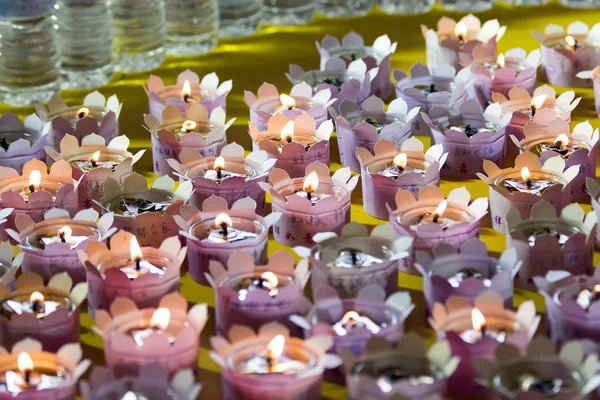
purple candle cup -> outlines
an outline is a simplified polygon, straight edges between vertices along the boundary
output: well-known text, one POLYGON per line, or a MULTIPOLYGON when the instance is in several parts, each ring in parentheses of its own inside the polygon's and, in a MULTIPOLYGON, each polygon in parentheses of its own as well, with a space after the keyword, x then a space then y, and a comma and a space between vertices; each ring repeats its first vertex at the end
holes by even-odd
POLYGON ((439 186, 440 180, 440 170, 444 165, 448 154, 443 152, 442 144, 433 145, 424 154, 423 149, 423 143, 418 139, 411 137, 402 143, 399 153, 395 143, 384 139, 380 140, 374 147, 374 154, 364 148, 357 148, 356 154, 361 166, 363 204, 365 212, 374 217, 381 219, 389 219, 389 214, 386 205, 394 203, 396 193, 400 190, 408 190, 417 195, 421 188, 428 185, 439 186))
POLYGON ((46 159, 44 148, 50 125, 44 125, 37 115, 32 114, 25 118, 22 123, 16 115, 10 112, 8 112, 0 116, 0 165, 12 168, 21 173, 26 162, 34 158, 43 161, 46 159))
POLYGON ((391 141, 398 146, 413 134, 413 128, 419 115, 419 107, 409 110, 405 101, 401 99, 392 100, 386 112, 384 101, 374 95, 363 101, 362 106, 348 100, 344 100, 339 107, 339 112, 334 108, 330 107, 330 113, 335 120, 341 163, 346 167, 350 167, 355 173, 362 169, 356 155, 357 148, 364 148, 373 152, 374 145, 383 139, 391 141))

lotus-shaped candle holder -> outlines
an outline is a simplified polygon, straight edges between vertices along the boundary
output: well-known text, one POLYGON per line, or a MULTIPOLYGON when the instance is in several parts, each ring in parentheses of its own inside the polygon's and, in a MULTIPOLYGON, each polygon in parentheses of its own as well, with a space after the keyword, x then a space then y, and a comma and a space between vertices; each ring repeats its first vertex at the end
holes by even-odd
POLYGON ((264 215, 266 210, 266 198, 265 193, 257 183, 268 181, 268 175, 278 159, 269 157, 269 153, 263 150, 259 150, 249 153, 244 159, 244 148, 234 142, 223 147, 219 156, 203 157, 197 150, 189 149, 183 149, 179 156, 180 162, 175 159, 167 160, 179 176, 181 181, 191 180, 194 190, 188 203, 200 209, 203 202, 212 195, 218 196, 226 199, 229 207, 236 201, 245 197, 249 197, 255 200, 257 204, 256 214, 264 215), (223 161, 224 166, 218 166, 221 170, 221 179, 215 167, 219 161, 223 161))
POLYGON ((13 246, 8 242, 0 242, 0 283, 12 291, 16 290, 16 286, 15 281, 17 272, 21 264, 23 257, 22 253, 20 253, 15 256, 13 246))
POLYGON ((340 233, 343 226, 350 221, 350 205, 351 195, 359 180, 359 175, 351 176, 350 168, 344 168, 337 170, 331 177, 328 165, 318 162, 314 162, 307 167, 305 176, 316 178, 312 188, 315 194, 316 201, 311 200, 309 196, 303 196, 306 178, 291 178, 287 171, 275 167, 270 174, 270 183, 260 182, 261 187, 272 196, 272 211, 281 213, 281 218, 273 225, 274 239, 285 246, 292 247, 298 245, 314 245, 313 236, 320 232, 333 232, 340 233))
POLYGON ((440 178, 440 170, 445 163, 448 154, 443 152, 443 144, 432 145, 424 154, 423 143, 419 140, 412 137, 402 143, 399 153, 395 143, 383 139, 374 146, 374 154, 363 148, 357 148, 356 154, 361 166, 363 204, 365 212, 379 219, 388 219, 389 215, 386 205, 394 203, 396 194, 399 190, 408 190, 417 195, 421 188, 428 185, 439 186, 440 178), (393 162, 402 153, 406 155, 406 165, 400 167, 393 162))
POLYGON ((381 140, 386 139, 393 142, 398 146, 413 134, 413 128, 419 115, 419 107, 409 110, 405 101, 401 99, 392 100, 386 112, 383 100, 375 96, 371 96, 363 102, 361 106, 349 100, 344 100, 339 107, 339 112, 334 108, 330 107, 330 113, 335 120, 341 161, 344 166, 349 167, 354 171, 360 171, 360 165, 356 155, 357 149, 363 148, 373 152, 374 145, 381 140))
POLYGON ((21 173, 25 163, 33 158, 44 161, 45 157, 44 146, 46 142, 46 136, 50 129, 50 125, 44 125, 37 115, 32 114, 25 118, 22 124, 18 116, 10 112, 0 115, 0 165, 12 168, 21 173))

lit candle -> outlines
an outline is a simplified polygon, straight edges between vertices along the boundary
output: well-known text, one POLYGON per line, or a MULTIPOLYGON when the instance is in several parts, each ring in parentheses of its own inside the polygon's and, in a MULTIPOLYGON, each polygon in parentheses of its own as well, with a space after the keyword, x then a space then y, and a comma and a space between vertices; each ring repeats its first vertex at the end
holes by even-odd
POLYGON ((544 103, 547 98, 547 95, 541 95, 534 97, 531 101, 529 109, 529 114, 532 119, 535 115, 537 110, 541 109, 544 103))
POLYGON ((493 80, 495 77, 495 72, 500 69, 505 67, 506 64, 505 57, 502 53, 500 54, 499 54, 497 58, 496 63, 490 62, 484 62, 483 65, 486 70, 491 74, 493 80))
POLYGON ((165 267, 156 265, 145 259, 143 253, 135 236, 132 236, 130 242, 130 258, 127 264, 119 268, 124 273, 125 273, 130 280, 134 280, 140 276, 147 274, 163 275, 165 271, 165 267))
POLYGON ((495 329, 487 324, 487 322, 481 311, 474 307, 471 314, 473 329, 469 329, 462 332, 459 335, 464 341, 471 344, 477 342, 485 337, 488 337, 494 339, 499 342, 504 342, 508 333, 510 333, 510 325, 503 326, 499 329, 495 329))
MULTIPOLYGON (((339 268, 359 268, 368 267, 374 265, 381 264, 387 260, 369 254, 355 248, 342 248, 338 253, 338 255, 329 266, 333 266, 339 268)), ((386 255, 390 252, 388 248, 382 248, 382 249, 386 255)))
POLYGON ((565 42, 570 49, 574 51, 576 51, 580 46, 580 45, 577 39, 572 36, 569 35, 565 37, 565 42))
POLYGON ((309 175, 304 178, 303 189, 295 192, 295 194, 301 197, 308 199, 311 203, 313 205, 323 198, 330 197, 326 194, 321 194, 315 193, 319 185, 319 179, 317 173, 313 171, 309 175))
POLYGON ((231 243, 254 238, 258 236, 256 233, 233 228, 233 220, 225 213, 219 213, 215 219, 215 226, 210 231, 207 238, 202 240, 213 243, 231 243))
POLYGON ((194 104, 203 99, 202 98, 197 96, 193 96, 190 83, 187 79, 184 83, 182 90, 182 98, 186 103, 190 104, 194 104))
POLYGON ((590 311, 589 310, 592 304, 600 300, 600 284, 595 284, 592 290, 586 288, 581 290, 577 296, 576 301, 578 305, 586 311, 590 311))
MULTIPOLYGON (((70 226, 62 226, 58 231, 56 235, 51 234, 38 236, 36 246, 42 249, 51 244, 58 243, 64 243, 68 245, 72 250, 88 239, 88 236, 73 236, 73 232, 70 226)), ((90 234, 94 234, 91 231, 90 234)))
POLYGON ((281 152, 284 146, 287 144, 294 142, 298 143, 304 146, 306 150, 307 150, 318 141, 314 136, 295 135, 295 128, 294 121, 288 121, 281 131, 279 136, 273 136, 268 138, 278 149, 281 152))
POLYGON ((507 177, 501 182, 505 189, 509 190, 509 192, 517 192, 533 194, 540 196, 547 189, 559 183, 558 181, 551 176, 546 174, 539 174, 541 175, 539 179, 534 179, 526 166, 521 169, 520 177, 507 177))
POLYGON ((294 375, 304 370, 309 366, 304 361, 295 359, 284 353, 285 345, 285 337, 282 335, 277 335, 267 345, 265 351, 255 354, 240 364, 238 368, 242 374, 256 374, 260 375, 269 374, 277 374, 294 375))
POLYGON ((358 329, 366 329, 371 333, 375 335, 379 333, 384 326, 381 326, 369 318, 368 316, 362 315, 355 311, 347 311, 340 320, 333 325, 333 329, 338 336, 345 336, 353 330, 358 329))
POLYGON ((440 225, 444 230, 454 225, 458 224, 462 222, 446 216, 444 216, 444 211, 445 213, 448 204, 448 200, 443 200, 436 208, 433 212, 426 212, 420 215, 416 221, 411 225, 411 229, 416 230, 419 226, 430 223, 434 223, 440 225))
POLYGON ((76 167, 83 172, 86 173, 98 168, 108 168, 113 172, 119 164, 124 160, 124 157, 119 155, 113 154, 109 154, 101 153, 101 151, 95 151, 89 158, 85 159, 70 159, 70 164, 76 167))
POLYGON ((42 319, 59 309, 64 308, 70 312, 74 310, 76 306, 70 298, 48 292, 44 294, 35 290, 30 295, 20 294, 9 297, 3 301, 1 311, 3 315, 9 318, 13 315, 32 314, 38 319, 42 319))
POLYGON ((137 321, 135 327, 125 326, 124 328, 133 339, 137 347, 143 347, 146 339, 153 334, 157 334, 162 336, 166 336, 169 343, 174 343, 177 336, 183 329, 185 324, 180 321, 171 320, 170 316, 170 312, 168 308, 158 308, 153 314, 150 320, 137 321))
POLYGON ((563 133, 559 135, 552 141, 547 139, 535 141, 524 145, 526 149, 531 151, 535 154, 539 156, 545 151, 552 151, 561 155, 565 160, 574 152, 582 148, 590 150, 590 146, 586 143, 581 141, 569 138, 569 135, 563 133))
POLYGON ((40 171, 36 170, 33 170, 30 174, 29 180, 29 184, 22 192, 22 194, 25 200, 28 200, 29 196, 35 192, 41 190, 41 175, 40 171))
POLYGON ((425 169, 416 168, 408 165, 408 158, 406 153, 400 153, 394 157, 392 163, 387 163, 384 170, 378 172, 378 174, 396 179, 404 173, 413 172, 421 174, 421 176, 425 176, 425 169))
POLYGON ((222 183, 225 179, 233 177, 242 177, 246 178, 248 174, 242 173, 238 173, 230 171, 225 170, 225 159, 220 156, 215 159, 213 166, 213 169, 204 169, 204 178, 212 180, 218 183, 222 183))
POLYGON ((279 97, 281 105, 275 112, 275 114, 278 114, 286 111, 290 111, 296 109, 296 100, 292 97, 288 95, 282 93, 279 97))
POLYGON ((15 396, 25 391, 34 390, 52 389, 70 382, 71 376, 63 365, 53 365, 47 362, 43 362, 38 365, 34 363, 30 355, 25 352, 21 352, 17 358, 17 370, 9 369, 5 371, 0 377, 0 391, 4 392, 8 392, 15 396))
POLYGON ((468 30, 467 25, 462 21, 460 21, 456 24, 455 29, 455 35, 458 40, 460 45, 463 45, 467 36, 468 30))
POLYGON ((279 292, 280 286, 287 284, 287 280, 282 280, 281 285, 279 279, 275 273, 267 271, 259 275, 248 277, 241 279, 235 284, 234 289, 238 294, 238 299, 243 300, 247 297, 248 293, 257 290, 263 290, 268 292, 271 297, 275 297, 279 292))

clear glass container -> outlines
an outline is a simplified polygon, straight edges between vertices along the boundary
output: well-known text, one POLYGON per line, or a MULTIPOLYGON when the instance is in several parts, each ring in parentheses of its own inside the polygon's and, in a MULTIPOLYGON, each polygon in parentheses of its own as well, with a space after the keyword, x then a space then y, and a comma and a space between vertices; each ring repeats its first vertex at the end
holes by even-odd
POLYGON ((112 15, 113 52, 115 65, 115 69, 126 72, 148 71, 160 66, 165 59, 166 27, 164 4, 162 0, 111 0, 110 7, 112 15))
POLYGON ((600 0, 559 0, 561 4, 568 7, 577 8, 600 8, 600 0))
POLYGON ((435 0, 378 0, 378 5, 381 9, 387 13, 392 14, 417 14, 424 13, 428 11, 432 8, 435 3, 435 0))
POLYGON ((59 56, 57 51, 55 22, 52 18, 53 1, 47 1, 38 0, 25 3, 14 0, 0 0, 0 103, 6 103, 16 106, 23 106, 46 102, 60 90, 59 56))
POLYGON ((219 6, 217 0, 165 0, 165 4, 167 27, 167 50, 169 54, 178 56, 185 55, 196 55, 208 52, 214 48, 218 42, 219 28, 219 6))
POLYGON ((57 41, 61 64, 60 70, 63 79, 62 84, 64 88, 81 89, 99 87, 109 82, 113 75, 111 14, 106 0, 57 0, 55 7, 54 16, 57 26, 57 41))
POLYGON ((264 0, 263 7, 263 23, 270 25, 301 25, 310 22, 314 17, 317 10, 317 2, 312 0, 264 0))
POLYGON ((481 12, 487 10, 491 8, 495 5, 496 0, 438 0, 441 5, 447 10, 461 12, 481 12))
POLYGON ((374 0, 318 0, 320 9, 318 10, 328 17, 348 17, 364 15, 368 12, 374 3, 374 0))
POLYGON ((219 36, 223 37, 236 37, 252 35, 257 29, 263 17, 263 0, 219 0, 220 26, 219 36))

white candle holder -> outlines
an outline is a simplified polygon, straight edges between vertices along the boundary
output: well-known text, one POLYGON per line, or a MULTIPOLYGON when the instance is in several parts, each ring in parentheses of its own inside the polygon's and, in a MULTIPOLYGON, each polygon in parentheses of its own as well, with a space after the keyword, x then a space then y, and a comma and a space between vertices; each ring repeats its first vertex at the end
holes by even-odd
POLYGON ((358 356, 341 348, 339 354, 343 361, 349 400, 398 398, 407 399, 425 398, 429 399, 446 398, 448 377, 454 373, 461 359, 450 354, 450 344, 445 340, 438 340, 428 349, 423 338, 412 332, 403 336, 394 347, 389 341, 374 337, 367 342, 365 354, 358 356), (394 382, 390 385, 381 385, 380 378, 387 369, 397 369, 405 370, 408 375, 416 377, 424 376, 433 378, 425 384, 408 378, 394 382))
POLYGON ((164 110, 169 104, 179 109, 182 115, 185 115, 189 104, 199 103, 210 112, 219 107, 226 111, 226 98, 232 88, 232 80, 228 80, 220 83, 217 74, 213 72, 206 75, 200 80, 199 75, 188 69, 178 75, 176 84, 172 85, 165 85, 160 77, 151 74, 144 88, 149 98, 149 113, 159 120, 164 110), (187 101, 184 98, 184 88, 186 81, 189 82, 191 92, 187 101))
POLYGON ((296 336, 301 336, 297 328, 290 320, 290 315, 307 312, 311 303, 304 297, 303 292, 310 276, 308 260, 301 261, 296 265, 293 256, 285 250, 280 250, 271 256, 266 264, 255 264, 254 257, 250 253, 243 251, 236 251, 229 258, 227 262, 227 270, 219 261, 211 260, 209 266, 210 273, 206 273, 206 278, 215 291, 215 308, 217 332, 225 337, 232 326, 243 324, 255 330, 259 329, 261 325, 270 322, 277 322, 286 326, 296 336), (236 287, 245 279, 257 279, 267 272, 274 273, 277 279, 276 292, 258 289, 246 292, 242 295, 236 287))
POLYGON ((12 168, 0 167, 0 209, 12 209, 12 213, 6 216, 8 221, 4 228, 16 229, 15 218, 17 214, 27 214, 36 222, 41 222, 45 212, 52 208, 61 208, 67 210, 73 217, 78 210, 78 186, 80 182, 72 179, 72 168, 67 162, 60 160, 51 166, 49 172, 45 163, 34 158, 24 165, 22 175, 12 168), (39 171, 40 175, 39 189, 24 198, 25 190, 30 184, 30 176, 33 171, 39 171))
POLYGON ((50 125, 44 125, 37 115, 32 114, 25 118, 22 123, 16 115, 10 112, 8 112, 0 116, 0 165, 15 169, 21 174, 24 164, 28 161, 34 158, 44 161, 45 159, 44 145, 46 141, 46 135, 50 129, 50 125))
POLYGON ((4 303, 8 300, 12 300, 18 303, 24 299, 28 300, 34 292, 42 293, 45 298, 59 298, 68 299, 69 306, 62 305, 42 318, 37 317, 36 313, 26 312, 7 315, 3 313, 0 317, 0 327, 2 331, 2 346, 6 348, 12 347, 24 337, 28 337, 40 341, 46 350, 56 352, 65 344, 79 342, 80 318, 80 305, 87 297, 88 287, 87 283, 80 283, 74 286, 72 281, 66 272, 52 276, 45 285, 42 277, 34 273, 24 272, 16 280, 16 289, 12 290, 4 285, 0 285, 0 300, 5 311, 8 306, 4 303))
POLYGON ((593 211, 586 214, 578 204, 571 204, 565 207, 558 217, 554 207, 545 201, 541 201, 532 207, 530 218, 522 219, 518 209, 511 209, 507 216, 507 246, 515 249, 519 259, 523 264, 515 280, 515 286, 528 290, 535 290, 533 283, 533 277, 546 275, 550 270, 568 270, 575 274, 590 274, 593 270, 593 255, 598 222, 598 218, 593 211), (531 244, 531 235, 536 232, 535 241, 531 244))
POLYGON ((563 156, 567 168, 576 165, 580 165, 579 174, 571 181, 571 203, 587 199, 586 178, 596 179, 596 162, 599 139, 599 129, 594 130, 588 121, 576 125, 571 132, 569 122, 559 119, 554 119, 544 128, 533 122, 527 123, 524 128, 524 139, 519 141, 516 137, 511 137, 513 143, 523 151, 531 151, 539 154, 541 163, 560 154, 561 149, 556 150, 539 148, 543 145, 552 145, 560 135, 565 134, 569 142, 567 146, 573 146, 570 152, 566 146, 567 153, 563 156))
POLYGON ((427 307, 431 313, 434 303, 445 303, 450 296, 460 296, 469 300, 472 305, 479 295, 489 290, 499 294, 503 297, 505 308, 513 308, 513 280, 523 264, 515 248, 508 248, 497 258, 490 254, 485 243, 478 239, 471 239, 458 247, 443 243, 437 244, 433 249, 433 256, 425 252, 417 252, 416 256, 415 267, 423 277, 423 290, 427 307))
POLYGON ((115 94, 107 99, 98 90, 86 95, 82 104, 69 106, 64 98, 56 95, 48 102, 47 107, 40 104, 35 107, 38 116, 44 124, 51 121, 51 128, 47 135, 46 144, 59 152, 60 142, 67 133, 74 136, 79 140, 90 134, 95 133, 109 141, 119 135, 119 128, 118 121, 122 106, 115 94))
POLYGON ((191 149, 183 149, 179 156, 180 162, 175 159, 169 159, 168 162, 180 177, 180 181, 191 181, 194 189, 188 203, 200 209, 204 201, 213 195, 226 199, 229 207, 236 201, 245 197, 249 197, 255 200, 257 204, 256 214, 264 215, 266 211, 266 199, 265 192, 259 187, 258 182, 266 182, 271 170, 278 160, 270 157, 266 151, 260 150, 249 153, 244 159, 244 148, 234 142, 224 146, 221 150, 220 155, 224 162, 223 175, 224 179, 220 180, 214 167, 217 160, 217 156, 203 157, 198 151, 191 149))
POLYGON ((250 108, 250 120, 261 131, 267 130, 267 124, 270 118, 277 114, 284 114, 290 121, 305 113, 311 115, 319 125, 326 121, 328 116, 328 107, 334 103, 336 99, 332 97, 332 93, 330 88, 324 88, 313 93, 313 89, 307 82, 300 82, 294 85, 289 93, 289 97, 294 100, 293 105, 286 104, 282 104, 279 91, 276 86, 265 82, 260 86, 256 95, 248 90, 244 92, 245 103, 250 108))
POLYGON ((96 211, 89 209, 79 211, 72 219, 66 210, 54 208, 44 213, 44 221, 37 223, 26 214, 17 215, 15 219, 16 230, 7 229, 7 234, 19 245, 22 255, 21 268, 23 272, 30 272, 39 275, 46 281, 56 274, 66 272, 75 283, 86 282, 86 272, 79 260, 77 251, 86 247, 88 240, 105 241, 118 229, 111 228, 114 218, 112 213, 104 214, 101 219, 96 211), (65 225, 72 229, 71 237, 77 237, 72 243, 67 236, 64 243, 59 240, 45 244, 42 239, 47 238, 58 238, 59 233, 65 225))
POLYGON ((500 166, 504 166, 504 152, 506 140, 506 130, 511 118, 510 114, 502 115, 501 107, 497 104, 489 105, 483 113, 480 106, 472 99, 465 102, 453 105, 454 109, 434 106, 429 113, 428 124, 431 133, 432 143, 441 144, 444 152, 448 154, 445 164, 440 171, 441 175, 460 179, 475 178, 476 174, 483 171, 483 163, 489 160, 500 166), (476 131, 467 136, 467 128, 471 128, 476 131), (462 130, 455 130, 456 126, 462 130))
POLYGON ((465 298, 454 296, 449 297, 445 305, 441 303, 434 304, 429 322, 436 333, 437 340, 449 340, 452 355, 460 357, 460 363, 454 374, 448 381, 449 393, 453 395, 471 395, 478 394, 478 398, 485 398, 485 390, 474 380, 477 376, 473 363, 474 359, 482 358, 493 360, 502 342, 510 343, 518 347, 521 351, 525 350, 538 327, 541 317, 537 315, 533 300, 524 301, 516 311, 505 309, 503 297, 499 294, 489 291, 478 296, 475 300, 474 306, 465 298), (473 309, 478 309, 485 319, 486 335, 473 327, 473 309), (470 331, 474 332, 474 338, 465 336, 470 331), (493 335, 500 333, 498 337, 493 335))
POLYGON ((395 52, 397 47, 397 42, 392 43, 388 35, 383 35, 376 38, 372 46, 365 46, 363 36, 354 32, 350 32, 343 37, 341 43, 337 37, 326 35, 321 42, 316 43, 321 60, 319 69, 324 70, 329 60, 338 57, 342 59, 348 64, 357 59, 362 59, 370 70, 376 68, 375 72, 376 76, 372 81, 372 86, 373 94, 383 99, 387 99, 391 94, 391 82, 389 78, 391 70, 391 58, 395 52))
MULTIPOLYGON (((476 199, 470 204, 470 192, 464 187, 458 188, 451 191, 446 199, 441 188, 434 186, 425 186, 419 192, 418 201, 410 191, 404 190, 398 190, 395 200, 396 210, 392 211, 388 204, 390 224, 393 228, 397 238, 404 237, 414 237, 413 251, 409 265, 411 265, 415 251, 424 251, 430 253, 437 243, 444 242, 455 246, 459 246, 473 238, 479 237, 481 220, 487 213, 488 207, 488 199, 484 197, 476 199), (441 217, 447 217, 456 222, 450 226, 444 227, 440 224, 432 221, 418 222, 428 213, 433 213, 443 200, 447 200, 447 207, 441 217)), ((417 272, 411 267, 412 274, 417 272)))
POLYGON ((70 379, 63 379, 47 388, 31 388, 15 393, 8 391, 0 392, 0 399, 4 400, 45 399, 75 399, 77 382, 91 365, 91 361, 86 359, 82 360, 82 350, 79 343, 64 344, 56 353, 43 350, 42 343, 34 339, 26 338, 16 343, 11 350, 0 348, 0 364, 6 368, 4 372, 9 371, 19 374, 17 363, 20 354, 27 353, 33 362, 34 369, 38 366, 49 367, 47 372, 54 372, 61 369, 63 375, 67 373, 70 379))
POLYGON ((131 262, 131 239, 133 235, 124 231, 119 231, 110 238, 108 247, 104 242, 89 241, 86 250, 78 250, 79 259, 86 269, 89 287, 88 300, 88 313, 93 317, 96 311, 100 309, 108 310, 110 305, 116 297, 127 297, 133 301, 140 307, 154 307, 158 305, 161 298, 165 295, 179 290, 180 269, 185 257, 187 248, 181 246, 178 236, 173 236, 164 240, 159 248, 145 246, 141 248, 143 259, 147 259, 161 269, 163 273, 145 273, 132 280, 121 268, 131 262))
POLYGON ((203 157, 215 156, 227 144, 226 131, 236 119, 230 119, 227 123, 224 108, 218 107, 210 111, 201 104, 193 104, 186 108, 184 117, 176 106, 169 105, 164 108, 161 116, 156 117, 152 114, 146 114, 144 117, 146 128, 151 134, 154 171, 158 176, 167 175, 175 178, 174 171, 168 163, 168 159, 173 158, 179 160, 179 154, 184 148, 197 150, 203 157))
POLYGON ((480 179, 489 185, 490 208, 493 229, 501 233, 506 233, 506 218, 510 208, 516 208, 520 213, 522 218, 530 218, 532 206, 544 199, 555 207, 557 214, 570 203, 571 191, 571 182, 579 172, 579 166, 572 166, 565 170, 565 161, 559 156, 548 159, 540 167, 540 159, 530 152, 526 150, 515 159, 515 167, 511 168, 501 169, 491 161, 484 161, 483 167, 485 175, 481 173, 477 174, 480 179), (503 181, 509 177, 521 177, 524 166, 529 169, 532 179, 542 179, 551 180, 554 184, 539 194, 516 191, 512 192, 504 187, 503 181))
POLYGON ((309 114, 304 114, 296 118, 293 122, 293 133, 290 127, 290 120, 282 114, 274 115, 269 121, 267 130, 263 132, 259 131, 257 126, 250 122, 249 127, 249 133, 252 140, 253 150, 264 150, 272 157, 278 159, 274 167, 285 170, 294 178, 303 176, 305 170, 311 163, 318 162, 329 165, 330 161, 330 138, 333 132, 333 122, 328 120, 318 126, 313 118, 309 114), (289 134, 287 141, 284 134, 289 134), (286 133, 286 129, 291 130, 286 133))
POLYGON ((501 39, 506 30, 506 26, 500 26, 497 19, 486 21, 482 26, 480 19, 469 13, 458 22, 463 24, 466 29, 461 40, 456 34, 457 28, 457 21, 444 16, 437 23, 437 31, 421 25, 422 32, 426 42, 427 58, 427 64, 429 68, 433 69, 438 67, 443 64, 449 64, 458 70, 461 68, 460 58, 460 54, 471 54, 475 47, 482 45, 486 46, 492 54, 496 54, 497 41, 501 39))
POLYGON ((395 85, 396 97, 404 100, 410 109, 420 107, 423 112, 428 113, 433 106, 443 107, 448 108, 455 103, 466 101, 468 96, 467 89, 472 83, 471 79, 471 75, 467 69, 463 69, 458 72, 452 65, 446 64, 439 65, 431 70, 425 65, 420 63, 414 63, 410 70, 410 77, 403 71, 396 69, 392 72, 396 81, 395 85))
POLYGON ((469 97, 477 101, 483 109, 493 100, 492 93, 500 93, 506 96, 512 88, 517 87, 525 89, 532 95, 536 86, 537 69, 541 62, 541 53, 539 49, 532 50, 529 54, 521 48, 508 49, 504 54, 505 64, 501 64, 495 53, 480 45, 474 49, 472 55, 461 55, 461 62, 470 69, 473 83, 468 89, 469 97))
POLYGON ((361 171, 360 164, 356 154, 357 149, 362 148, 372 151, 375 144, 384 139, 394 142, 396 146, 400 146, 406 139, 415 134, 414 128, 419 115, 420 108, 414 108, 409 111, 406 102, 401 99, 396 99, 391 102, 386 111, 384 101, 375 96, 371 96, 363 102, 361 106, 349 100, 344 100, 339 107, 339 112, 334 108, 330 107, 330 115, 335 119, 337 136, 341 162, 344 166, 349 167, 354 171, 361 171))
POLYGON ((289 81, 294 84, 305 82, 311 86, 314 92, 328 88, 330 89, 333 97, 338 98, 333 106, 337 108, 343 99, 348 99, 360 104, 370 96, 374 94, 375 85, 374 81, 376 76, 372 66, 370 69, 363 59, 354 60, 348 64, 341 58, 335 57, 327 61, 324 68, 317 70, 305 70, 299 66, 294 64, 290 65, 289 73, 285 73, 289 81))
POLYGON ((558 393, 553 393, 551 397, 562 398, 589 398, 592 393, 600 384, 600 378, 597 373, 598 363, 596 354, 587 354, 583 343, 572 341, 565 344, 557 355, 554 344, 547 338, 539 336, 532 340, 529 346, 525 351, 514 344, 506 343, 500 345, 497 350, 495 362, 485 359, 475 360, 475 368, 483 383, 490 390, 492 398, 527 399, 539 399, 544 398, 547 392, 539 387, 533 387, 523 390, 519 385, 519 379, 533 376, 543 382, 552 384, 560 380, 560 387, 558 393))
POLYGON ((46 145, 46 152, 53 161, 64 160, 72 166, 74 178, 81 181, 78 187, 79 209, 92 208, 104 195, 103 186, 105 179, 109 176, 116 180, 121 181, 133 172, 133 165, 145 154, 145 149, 141 150, 134 155, 127 150, 130 142, 128 137, 123 135, 114 138, 107 144, 103 137, 93 133, 82 138, 80 147, 78 138, 68 134, 60 141, 60 152, 55 151, 52 147, 46 145), (98 150, 100 153, 98 161, 102 163, 95 167, 86 164, 98 150))
POLYGON ((109 368, 101 366, 93 366, 88 381, 82 381, 79 385, 79 390, 84 400, 103 400, 111 398, 121 398, 129 392, 133 392, 148 397, 159 395, 168 398, 175 395, 177 399, 186 400, 197 400, 203 386, 197 382, 193 369, 181 369, 170 378, 167 369, 162 365, 157 363, 140 366, 138 374, 134 376, 117 377, 109 368))
POLYGON ((215 196, 211 196, 203 202, 201 211, 192 206, 184 206, 180 216, 175 216, 175 220, 180 229, 179 234, 186 240, 188 248, 188 272, 195 282, 205 285, 209 285, 205 275, 209 270, 209 264, 212 259, 224 265, 232 254, 238 250, 249 252, 257 264, 265 264, 267 256, 269 229, 282 215, 278 212, 274 212, 264 217, 256 214, 256 202, 248 197, 238 200, 229 208, 226 199, 215 196), (216 227, 216 218, 222 212, 231 218, 232 226, 227 227, 238 231, 231 241, 210 241, 210 232, 216 227), (242 240, 234 240, 243 234, 250 234, 242 240))
POLYGON ((600 116, 600 81, 598 77, 600 70, 598 66, 593 69, 588 71, 583 71, 576 74, 577 78, 588 81, 592 81, 591 85, 594 90, 595 105, 596 111, 598 116, 600 116))
POLYGON ((388 219, 389 215, 386 205, 394 203, 397 190, 408 190, 417 195, 421 188, 428 185, 439 186, 440 178, 440 170, 444 165, 448 154, 443 152, 443 144, 433 145, 424 154, 423 150, 423 143, 412 136, 402 143, 399 151, 393 142, 382 139, 374 146, 374 154, 364 148, 357 148, 356 154, 361 166, 363 205, 366 213, 380 219, 388 219), (401 153, 407 155, 406 170, 397 175, 392 174, 384 175, 390 168, 395 168, 394 159, 401 153))
POLYGON ((323 196, 314 203, 305 196, 298 195, 303 189, 305 178, 291 178, 285 169, 273 168, 269 179, 270 183, 259 182, 259 184, 266 192, 271 194, 272 211, 281 213, 281 218, 273 225, 274 239, 285 246, 292 247, 298 245, 314 245, 312 237, 319 232, 332 232, 341 233, 342 227, 350 221, 350 205, 351 195, 359 180, 359 175, 352 176, 349 168, 338 169, 331 177, 328 166, 319 162, 314 162, 307 167, 305 173, 306 178, 313 172, 319 180, 315 193, 323 196))
POLYGON ((156 179, 148 189, 147 182, 144 176, 134 172, 121 182, 109 177, 104 181, 104 195, 100 204, 104 212, 114 212, 114 227, 135 234, 141 246, 148 246, 159 247, 165 237, 176 235, 179 230, 173 216, 179 215, 181 208, 191 195, 193 187, 191 182, 181 182, 175 191, 175 182, 169 176, 163 176, 156 179), (143 200, 154 204, 153 208, 146 210, 140 210, 136 207, 132 210, 122 204, 126 199, 143 200))
POLYGON ((315 399, 319 397, 321 392, 321 381, 324 370, 337 367, 342 362, 338 356, 325 353, 334 345, 330 336, 317 336, 304 340, 290 336, 286 327, 277 323, 270 323, 262 326, 257 333, 246 326, 234 325, 228 332, 229 341, 222 337, 211 337, 211 343, 213 350, 210 354, 211 359, 221 367, 222 387, 222 397, 231 400, 290 400, 315 399), (263 374, 244 373, 240 371, 241 363, 258 352, 266 350, 267 346, 277 335, 282 335, 285 339, 283 354, 292 357, 297 357, 304 361, 308 361, 306 368, 294 374, 269 373, 263 374))
POLYGON ((351 222, 342 228, 341 236, 334 232, 325 232, 316 234, 313 239, 317 244, 311 248, 299 246, 293 248, 297 255, 309 259, 312 267, 311 274, 311 289, 314 297, 318 288, 322 286, 333 287, 341 298, 355 298, 362 288, 372 284, 376 284, 384 289, 388 297, 398 289, 398 271, 409 272, 409 256, 413 240, 411 237, 404 237, 394 240, 394 232, 389 224, 377 225, 370 234, 365 226, 355 222, 351 222), (343 257, 345 249, 355 249, 363 256, 375 257, 381 262, 362 267, 348 268, 343 257), (343 265, 338 265, 337 261, 343 261, 343 265))
POLYGON ((566 31, 561 25, 551 24, 547 25, 544 33, 536 30, 532 31, 532 35, 541 44, 542 58, 542 69, 543 77, 551 84, 564 87, 592 87, 592 81, 576 77, 579 72, 591 70, 600 64, 600 53, 597 49, 600 45, 600 24, 596 24, 590 29, 587 24, 580 21, 575 21, 569 25, 566 31), (573 45, 569 45, 565 40, 568 35, 574 40, 573 45))
POLYGON ((163 331, 158 329, 151 331, 139 344, 130 333, 131 329, 144 329, 150 327, 150 321, 157 308, 148 308, 139 309, 135 302, 128 298, 118 297, 110 304, 110 312, 105 310, 97 310, 95 318, 96 325, 92 329, 103 338, 104 351, 106 363, 117 377, 139 374, 140 369, 150 364, 160 363, 167 369, 170 376, 183 369, 194 369, 197 365, 199 346, 199 338, 208 318, 207 304, 196 304, 188 310, 187 301, 180 293, 171 293, 161 298, 158 307, 168 309, 170 316, 169 325, 179 325, 181 329, 176 332, 168 333, 167 328, 163 331))

